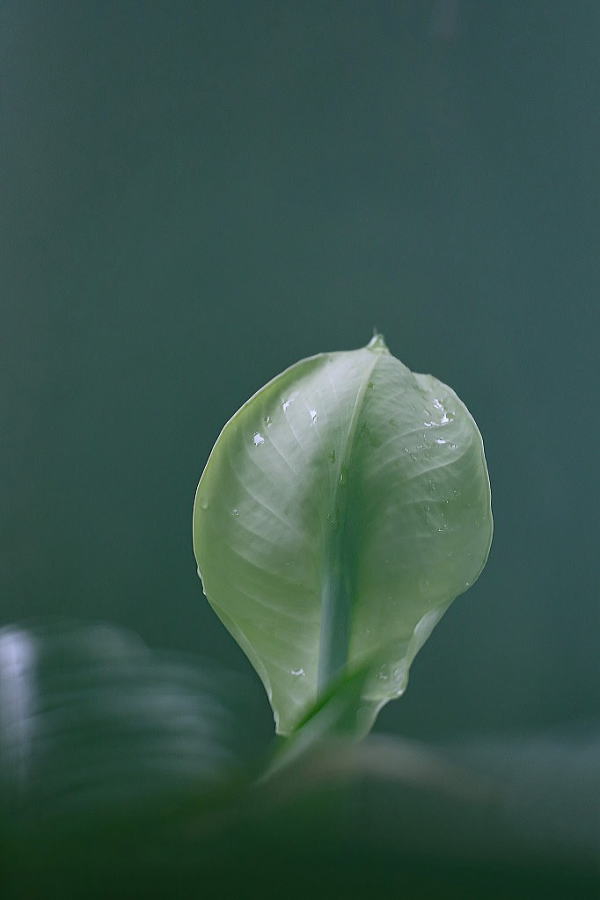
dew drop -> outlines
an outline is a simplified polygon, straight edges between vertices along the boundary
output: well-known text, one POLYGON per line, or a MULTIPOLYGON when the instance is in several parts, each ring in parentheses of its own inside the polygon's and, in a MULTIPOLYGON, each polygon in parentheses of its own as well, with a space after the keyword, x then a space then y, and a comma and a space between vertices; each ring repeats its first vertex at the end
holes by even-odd
POLYGON ((253 442, 255 446, 258 446, 264 444, 265 440, 263 436, 258 432, 256 432, 253 436, 253 442))
POLYGON ((201 509, 205 510, 208 509, 209 505, 207 499, 203 498, 202 497, 199 501, 199 506, 200 504, 201 509))
POLYGON ((385 681, 384 682, 389 680, 389 676, 388 671, 386 666, 382 666, 379 671, 377 675, 378 680, 383 681, 385 681))
POLYGON ((312 424, 316 423, 317 419, 317 410, 315 409, 310 409, 309 412, 312 424))
POLYGON ((328 453, 328 458, 331 463, 334 463, 336 459, 336 454, 335 449, 333 449, 328 453))
POLYGON ((305 676, 305 672, 303 668, 299 667, 301 668, 291 670, 291 674, 296 677, 301 677, 305 676))
POLYGON ((239 509, 235 508, 232 511, 232 515, 235 517, 239 517, 240 513, 239 514, 239 509))
POLYGON ((264 423, 267 428, 272 426, 272 421, 271 416, 268 415, 264 417, 264 423))

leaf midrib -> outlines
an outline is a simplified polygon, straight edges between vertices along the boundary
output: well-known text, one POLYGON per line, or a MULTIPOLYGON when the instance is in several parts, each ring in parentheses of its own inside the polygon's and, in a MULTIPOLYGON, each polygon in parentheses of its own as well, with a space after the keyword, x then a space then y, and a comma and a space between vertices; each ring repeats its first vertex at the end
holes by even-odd
POLYGON ((319 642, 318 675, 318 692, 322 693, 330 682, 336 677, 347 663, 349 647, 351 616, 354 594, 349 567, 345 565, 345 544, 347 539, 349 482, 348 476, 355 447, 357 428, 364 405, 364 399, 375 369, 381 357, 380 352, 371 351, 374 358, 364 374, 362 383, 358 389, 335 475, 334 489, 332 493, 330 515, 333 524, 327 528, 327 532, 321 588, 321 622, 319 642), (342 474, 346 474, 346 481, 342 482, 342 474))

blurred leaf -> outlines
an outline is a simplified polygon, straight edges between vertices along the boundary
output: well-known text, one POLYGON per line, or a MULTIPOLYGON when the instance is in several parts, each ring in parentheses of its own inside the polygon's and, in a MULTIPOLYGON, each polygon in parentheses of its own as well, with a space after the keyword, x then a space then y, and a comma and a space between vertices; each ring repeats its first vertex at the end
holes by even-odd
POLYGON ((273 760, 269 778, 253 780, 259 748, 248 744, 248 705, 242 682, 220 671, 147 650, 134 636, 104 626, 77 628, 8 628, 0 631, 0 874, 4 899, 25 900, 57 894, 63 898, 262 897, 297 897, 365 897, 371 892, 408 892, 414 898, 591 898, 597 886, 597 799, 600 775, 597 735, 558 740, 552 737, 518 742, 473 742, 440 749, 394 738, 372 737, 360 744, 341 739, 323 741, 329 734, 355 730, 353 718, 366 674, 358 670, 331 688, 273 760))
POLYGON ((6 628, 0 631, 0 744, 2 817, 37 824, 46 817, 73 822, 73 816, 89 817, 133 810, 138 806, 193 794, 198 801, 247 769, 252 748, 246 736, 249 713, 240 680, 205 664, 201 670, 196 662, 149 651, 135 636, 104 625, 82 627, 6 628))
POLYGON ((414 374, 390 354, 379 335, 363 350, 319 355, 297 363, 267 384, 234 415, 219 437, 199 483, 194 510, 194 545, 204 589, 212 606, 249 657, 263 681, 273 708, 278 733, 289 734, 340 673, 369 663, 373 673, 363 690, 361 728, 368 728, 382 705, 405 690, 410 663, 453 599, 475 582, 486 560, 492 535, 489 484, 481 437, 471 416, 453 391, 431 376, 414 374))
POLYGON ((321 890, 358 897, 367 896, 369 888, 409 892, 411 897, 446 898, 587 898, 599 896, 600 829, 599 824, 600 758, 597 733, 564 738, 554 735, 517 740, 467 742, 449 747, 430 747, 415 741, 376 735, 361 743, 333 740, 322 742, 265 783, 252 826, 252 840, 270 847, 275 858, 293 854, 299 878, 304 865, 323 878, 321 890))

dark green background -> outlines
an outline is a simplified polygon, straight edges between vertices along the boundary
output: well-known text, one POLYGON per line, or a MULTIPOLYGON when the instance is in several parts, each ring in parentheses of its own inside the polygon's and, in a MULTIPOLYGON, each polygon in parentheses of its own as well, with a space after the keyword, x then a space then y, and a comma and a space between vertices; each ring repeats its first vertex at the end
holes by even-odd
POLYGON ((201 595, 191 548, 191 510, 196 481, 221 426, 250 393, 300 356, 363 345, 377 324, 395 353, 415 370, 432 372, 453 386, 475 415, 485 439, 492 482, 496 532, 489 564, 477 585, 455 604, 416 662, 408 694, 383 712, 376 728, 431 739, 474 733, 523 733, 588 720, 596 713, 600 690, 597 674, 598 341, 600 278, 600 6, 594 2, 295 2, 40 2, 9 0, 0 6, 2 184, 1 469, 1 622, 55 613, 114 622, 134 628, 153 646, 199 652, 245 672, 257 708, 256 731, 270 733, 270 714, 256 677, 201 595))

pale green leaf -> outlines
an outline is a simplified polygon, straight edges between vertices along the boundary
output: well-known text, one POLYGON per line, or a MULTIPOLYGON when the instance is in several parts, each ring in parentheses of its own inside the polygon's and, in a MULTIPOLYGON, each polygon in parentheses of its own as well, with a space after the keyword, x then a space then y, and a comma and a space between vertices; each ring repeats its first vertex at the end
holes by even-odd
POLYGON ((374 669, 361 698, 371 723, 381 705, 404 692, 411 661, 453 599, 475 582, 487 558, 492 532, 489 483, 481 438, 473 418, 452 390, 431 376, 415 374, 391 355, 379 335, 361 350, 318 355, 295 364, 262 388, 230 419, 217 440, 198 486, 194 511, 194 546, 204 590, 215 611, 245 651, 263 681, 273 708, 278 733, 289 734, 337 676, 370 663, 374 669))

